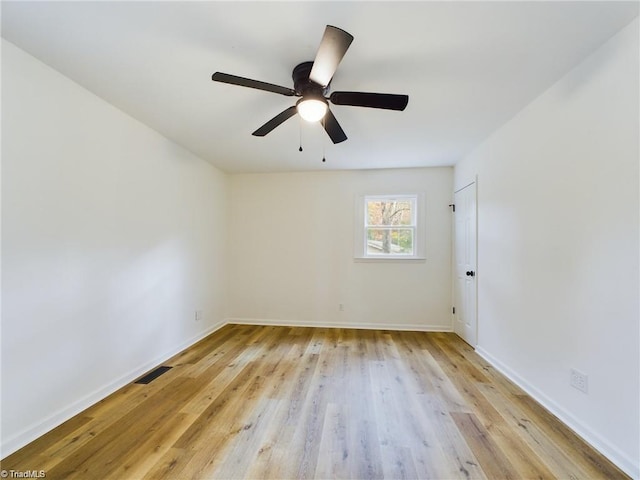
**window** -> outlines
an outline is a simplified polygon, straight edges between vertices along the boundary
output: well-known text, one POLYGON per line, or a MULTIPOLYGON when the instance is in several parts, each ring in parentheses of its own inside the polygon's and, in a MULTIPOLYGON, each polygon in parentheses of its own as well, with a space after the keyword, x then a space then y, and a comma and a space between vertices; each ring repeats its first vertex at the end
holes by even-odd
POLYGON ((357 223, 356 257, 368 259, 410 259, 423 258, 422 247, 420 212, 423 195, 411 194, 402 195, 370 195, 359 197, 357 208, 359 212, 357 223))

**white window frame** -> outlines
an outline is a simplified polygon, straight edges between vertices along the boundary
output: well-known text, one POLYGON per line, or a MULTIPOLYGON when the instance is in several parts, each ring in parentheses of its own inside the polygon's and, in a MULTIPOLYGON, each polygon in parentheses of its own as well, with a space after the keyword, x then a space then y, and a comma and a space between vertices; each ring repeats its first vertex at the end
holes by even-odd
POLYGON ((356 261, 418 261, 425 260, 425 193, 384 194, 373 194, 359 195, 356 199, 355 213, 356 211, 354 241, 354 257, 356 261), (394 226, 389 228, 400 229, 409 228, 413 230, 413 242, 414 250, 413 254, 369 254, 367 247, 367 234, 368 228, 379 228, 379 226, 368 225, 367 203, 372 200, 408 200, 413 200, 414 209, 413 213, 413 225, 394 226))

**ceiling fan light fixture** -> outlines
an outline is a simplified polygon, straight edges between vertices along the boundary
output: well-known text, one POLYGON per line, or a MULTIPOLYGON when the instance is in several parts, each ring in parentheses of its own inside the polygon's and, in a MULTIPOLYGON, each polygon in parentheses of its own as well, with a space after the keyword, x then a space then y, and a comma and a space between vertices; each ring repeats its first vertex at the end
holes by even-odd
POLYGON ((327 112, 328 108, 327 102, 322 98, 312 97, 314 98, 303 98, 297 102, 296 108, 300 116, 305 120, 309 122, 316 122, 322 119, 327 112))

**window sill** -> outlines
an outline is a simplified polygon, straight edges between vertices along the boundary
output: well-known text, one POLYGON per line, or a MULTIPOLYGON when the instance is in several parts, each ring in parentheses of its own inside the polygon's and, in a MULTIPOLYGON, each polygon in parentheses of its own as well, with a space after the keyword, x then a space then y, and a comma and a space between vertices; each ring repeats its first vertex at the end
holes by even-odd
POLYGON ((384 257, 354 257, 354 262, 361 263, 426 263, 426 257, 419 257, 413 256, 409 257, 405 256, 386 256, 384 257))

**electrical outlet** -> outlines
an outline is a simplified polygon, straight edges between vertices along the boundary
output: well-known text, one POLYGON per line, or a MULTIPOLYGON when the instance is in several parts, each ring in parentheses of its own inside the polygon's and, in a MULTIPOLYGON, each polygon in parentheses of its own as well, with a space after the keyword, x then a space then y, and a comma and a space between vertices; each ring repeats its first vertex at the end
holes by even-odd
POLYGON ((344 304, 342 303, 340 303, 338 307, 339 311, 344 311, 344 304))
POLYGON ((570 385, 575 388, 583 392, 584 393, 588 393, 588 376, 581 372, 571 368, 570 373, 570 385))
POLYGON ((203 316, 203 311, 201 310, 196 310, 195 313, 195 321, 201 321, 203 316))

